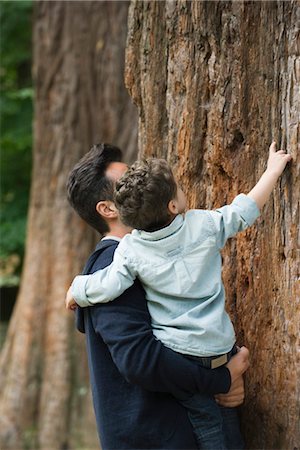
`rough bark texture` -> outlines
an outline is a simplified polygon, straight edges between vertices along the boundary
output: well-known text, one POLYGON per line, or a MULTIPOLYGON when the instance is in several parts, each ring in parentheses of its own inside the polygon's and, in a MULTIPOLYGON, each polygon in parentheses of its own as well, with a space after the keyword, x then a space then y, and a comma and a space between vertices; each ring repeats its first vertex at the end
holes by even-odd
POLYGON ((50 450, 72 448, 99 448, 90 398, 83 340, 74 329, 73 317, 63 309, 65 292, 73 276, 81 270, 84 262, 95 242, 95 233, 76 217, 67 203, 65 185, 68 172, 94 142, 111 142, 127 150, 127 159, 132 160, 136 151, 137 129, 137 117, 136 110, 124 86, 124 63, 128 6, 127 2, 38 2, 35 6, 34 29, 34 64, 33 71, 36 90, 34 132, 34 162, 25 263, 20 292, 1 357, 1 420, 0 430, 1 448, 38 448, 50 450))
POLYGON ((133 1, 130 8, 125 82, 139 110, 139 141, 141 154, 166 157, 173 166, 181 183, 188 195, 190 207, 214 208, 232 200, 237 193, 249 191, 264 170, 270 142, 273 138, 293 155, 293 162, 286 170, 258 221, 253 227, 229 242, 224 252, 224 280, 227 292, 227 306, 237 330, 238 342, 247 345, 250 349, 252 366, 246 376, 247 398, 243 411, 243 426, 249 449, 299 449, 300 436, 299 423, 300 363, 299 329, 300 317, 299 292, 299 188, 299 118, 300 96, 299 23, 299 3, 295 1, 248 2, 154 1, 145 2, 133 1))

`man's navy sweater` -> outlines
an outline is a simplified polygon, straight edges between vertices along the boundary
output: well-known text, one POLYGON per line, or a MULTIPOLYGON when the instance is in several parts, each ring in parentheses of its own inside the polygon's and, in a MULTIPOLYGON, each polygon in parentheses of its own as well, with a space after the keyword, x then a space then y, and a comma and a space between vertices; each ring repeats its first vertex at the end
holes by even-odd
MULTIPOLYGON (((197 447, 186 411, 174 398, 184 399, 196 392, 204 392, 212 394, 228 392, 230 385, 230 374, 227 368, 208 370, 165 347, 153 336, 144 291, 140 283, 136 281, 133 286, 112 302, 85 308, 77 308, 76 318, 79 331, 86 333, 87 348, 91 385, 98 432, 103 450, 142 449, 196 449, 197 447)), ((100 242, 87 262, 84 273, 92 273, 109 265, 118 244, 115 240, 105 240, 100 242)))

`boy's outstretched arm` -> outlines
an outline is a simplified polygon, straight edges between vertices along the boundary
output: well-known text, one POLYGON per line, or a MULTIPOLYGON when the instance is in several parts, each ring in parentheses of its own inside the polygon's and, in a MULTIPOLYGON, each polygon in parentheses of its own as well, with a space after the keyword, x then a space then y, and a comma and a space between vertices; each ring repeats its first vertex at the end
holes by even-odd
POLYGON ((276 143, 273 141, 269 149, 269 156, 267 164, 267 168, 258 182, 254 187, 248 194, 249 197, 255 201, 259 209, 261 209, 267 201, 272 191, 275 186, 278 179, 282 173, 285 168, 287 163, 293 158, 283 150, 276 151, 276 143))

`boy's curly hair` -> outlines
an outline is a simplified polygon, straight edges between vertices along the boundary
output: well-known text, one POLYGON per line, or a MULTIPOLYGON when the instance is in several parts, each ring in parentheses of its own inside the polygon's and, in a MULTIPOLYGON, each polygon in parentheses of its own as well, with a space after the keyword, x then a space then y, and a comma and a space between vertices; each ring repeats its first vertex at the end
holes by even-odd
POLYGON ((151 158, 143 160, 137 161, 130 167, 116 184, 115 195, 115 203, 119 211, 120 217, 123 223, 133 228, 148 231, 154 231, 167 225, 171 218, 168 208, 169 201, 175 198, 177 194, 177 185, 171 169, 166 161, 162 159, 151 158))

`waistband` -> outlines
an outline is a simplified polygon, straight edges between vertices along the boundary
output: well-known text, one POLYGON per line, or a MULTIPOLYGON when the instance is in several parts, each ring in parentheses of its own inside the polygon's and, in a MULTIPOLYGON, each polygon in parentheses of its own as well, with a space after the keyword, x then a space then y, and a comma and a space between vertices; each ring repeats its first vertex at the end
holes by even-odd
POLYGON ((233 347, 228 353, 216 356, 206 357, 201 357, 189 355, 185 355, 187 358, 199 362, 200 365, 206 368, 213 369, 220 367, 226 364, 230 360, 232 356, 236 354, 238 350, 236 345, 233 346, 233 347))

